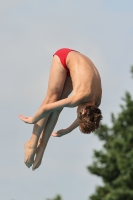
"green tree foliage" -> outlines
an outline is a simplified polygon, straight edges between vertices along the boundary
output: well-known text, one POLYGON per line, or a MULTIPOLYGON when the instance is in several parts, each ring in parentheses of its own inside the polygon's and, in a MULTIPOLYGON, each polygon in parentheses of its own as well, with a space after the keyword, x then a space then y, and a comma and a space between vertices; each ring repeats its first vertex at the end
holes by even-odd
POLYGON ((133 77, 133 67, 132 65, 130 71, 132 75, 132 79, 133 77))
MULTIPOLYGON (((106 125, 101 125, 101 127, 96 133, 99 138, 104 142, 103 150, 99 151, 94 151, 94 161, 92 165, 87 168, 91 173, 96 175, 102 178, 103 182, 103 186, 97 186, 95 193, 88 199, 93 200, 133 200, 133 101, 130 94, 127 91, 123 99, 124 103, 121 106, 121 110, 117 117, 112 114, 112 124, 111 128, 106 125)), ((133 75, 133 66, 131 69, 133 75)))
POLYGON ((59 195, 58 194, 55 198, 51 199, 46 199, 49 200, 62 200, 61 196, 59 195))

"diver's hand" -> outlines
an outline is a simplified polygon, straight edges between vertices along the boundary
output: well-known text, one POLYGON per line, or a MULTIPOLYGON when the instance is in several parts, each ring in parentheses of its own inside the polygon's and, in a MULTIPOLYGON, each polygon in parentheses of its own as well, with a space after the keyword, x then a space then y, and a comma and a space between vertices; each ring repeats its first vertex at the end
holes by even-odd
POLYGON ((60 137, 69 133, 70 132, 66 129, 62 129, 60 130, 59 130, 51 134, 51 136, 56 137, 60 137))
POLYGON ((26 123, 30 124, 34 124, 33 118, 28 116, 24 116, 20 114, 18 117, 23 121, 26 123))

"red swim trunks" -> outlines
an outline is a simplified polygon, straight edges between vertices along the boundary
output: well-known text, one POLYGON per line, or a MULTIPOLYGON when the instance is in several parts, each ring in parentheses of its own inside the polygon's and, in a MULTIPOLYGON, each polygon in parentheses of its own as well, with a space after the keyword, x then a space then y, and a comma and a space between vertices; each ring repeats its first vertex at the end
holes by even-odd
POLYGON ((74 51, 76 51, 71 49, 65 48, 61 48, 63 49, 59 49, 58 52, 57 50, 53 56, 56 55, 58 56, 63 66, 67 71, 67 76, 70 76, 70 72, 66 64, 66 60, 67 56, 69 53, 69 52, 74 51))

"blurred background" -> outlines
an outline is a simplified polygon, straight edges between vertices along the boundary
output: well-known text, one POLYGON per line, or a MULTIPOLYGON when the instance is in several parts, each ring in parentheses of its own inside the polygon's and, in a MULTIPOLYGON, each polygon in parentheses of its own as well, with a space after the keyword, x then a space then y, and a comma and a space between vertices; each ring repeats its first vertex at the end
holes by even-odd
MULTIPOLYGON (((4 1, 0 0, 0 5, 0 111, 0 117, 1 121, 0 130, 0 156, 1 160, 0 171, 0 199, 7 200, 42 200, 53 197, 57 194, 61 194, 64 200, 87 200, 89 196, 94 192, 96 185, 102 185, 101 179, 89 173, 86 167, 92 163, 93 149, 101 150, 102 142, 93 134, 87 135, 81 134, 78 128, 66 136, 59 138, 50 138, 49 142, 44 155, 42 165, 34 172, 26 167, 23 162, 23 156, 24 152, 23 145, 30 138, 33 125, 27 125, 18 119, 18 114, 33 116, 45 97, 52 58, 53 53, 60 48, 65 47, 74 49, 88 56, 96 66, 101 76, 102 81, 103 93, 102 102, 100 108, 103 114, 103 123, 110 125, 110 112, 118 113, 121 98, 126 90, 132 92, 132 83, 130 71, 130 67, 133 63, 133 1, 129 0, 125 1, 87 0, 78 1, 74 0, 65 0, 50 1, 20 0, 4 1)), ((73 109, 65 108, 61 114, 55 129, 66 128, 76 117, 76 108, 73 109)))

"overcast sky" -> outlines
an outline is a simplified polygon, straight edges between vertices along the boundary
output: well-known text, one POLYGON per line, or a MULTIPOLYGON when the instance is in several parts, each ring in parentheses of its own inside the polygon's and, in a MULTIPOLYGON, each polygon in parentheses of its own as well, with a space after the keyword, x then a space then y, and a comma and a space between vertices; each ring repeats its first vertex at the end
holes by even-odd
MULTIPOLYGON (((28 125, 19 120, 17 116, 21 113, 24 115, 33 115, 39 107, 45 96, 46 92, 49 73, 53 53, 60 48, 65 47, 72 48, 88 56, 96 66, 102 78, 103 94, 102 102, 100 107, 103 113, 103 123, 110 125, 110 112, 117 114, 120 110, 119 106, 122 102, 121 99, 127 89, 132 95, 133 81, 130 74, 130 67, 133 63, 133 0, 124 1, 118 0, 77 0, 58 0, 54 1, 16 0, 0 0, 0 111, 1 122, 0 131, 1 136, 0 145, 1 149, 0 154, 1 161, 0 170, 0 199, 5 200, 45 200, 53 197, 57 194, 61 194, 64 200, 87 200, 90 195, 94 192, 96 185, 102 184, 100 179, 88 173, 87 166, 92 163, 93 149, 100 149, 103 145, 93 134, 89 135, 84 135, 77 129, 68 135, 60 138, 50 138, 41 166, 33 172, 24 165, 23 160, 23 144, 30 138, 33 125, 28 125)), ((75 109, 64 108, 55 130, 67 127, 75 119, 76 115, 75 109)))

